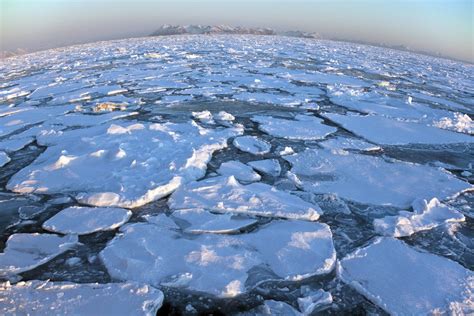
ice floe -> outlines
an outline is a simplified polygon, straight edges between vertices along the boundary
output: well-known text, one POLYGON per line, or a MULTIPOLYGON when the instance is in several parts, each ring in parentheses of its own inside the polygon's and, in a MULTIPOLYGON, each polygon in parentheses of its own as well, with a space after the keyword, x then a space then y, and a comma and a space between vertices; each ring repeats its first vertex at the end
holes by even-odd
POLYGON ((10 158, 5 152, 1 151, 0 152, 0 167, 2 167, 9 162, 10 162, 11 159, 10 158))
POLYGON ((21 233, 11 235, 8 239, 3 253, 0 253, 0 276, 16 274, 33 269, 47 262, 76 245, 78 241, 77 236, 69 235, 63 237, 53 234, 21 233))
POLYGON ((273 136, 290 139, 303 140, 315 140, 322 139, 328 135, 335 132, 337 129, 333 127, 322 124, 323 120, 313 116, 299 114, 294 117, 294 120, 277 118, 269 116, 252 116, 252 121, 259 123, 259 129, 264 132, 273 136))
POLYGON ((399 240, 385 237, 376 239, 373 243, 366 247, 357 250, 340 261, 338 269, 338 274, 342 280, 392 315, 454 314, 459 315, 472 313, 472 296, 474 277, 474 273, 455 262, 436 255, 418 251, 399 240))
POLYGON ((294 183, 307 191, 317 193, 335 193, 340 197, 362 203, 382 205, 390 205, 405 208, 409 207, 417 198, 428 199, 436 197, 442 200, 456 195, 464 190, 473 189, 470 184, 458 179, 442 169, 406 162, 388 162, 382 158, 338 151, 308 149, 300 153, 283 157, 292 164, 290 176, 294 183), (430 185, 419 185, 425 183, 430 185))
POLYGON ((306 202, 296 196, 283 191, 280 191, 269 185, 262 183, 254 183, 246 185, 241 184, 232 176, 228 177, 216 177, 194 182, 190 182, 182 186, 172 194, 168 201, 170 208, 174 210, 181 209, 206 209, 221 213, 228 213, 242 214, 254 216, 273 217, 314 221, 318 219, 322 211, 317 205, 306 202))
POLYGON ((229 176, 234 176, 237 180, 245 182, 250 182, 259 181, 261 178, 261 176, 252 170, 252 168, 246 165, 239 161, 230 161, 226 162, 223 162, 217 171, 220 175, 229 176))
POLYGON ((242 136, 234 138, 233 143, 234 146, 243 151, 256 155, 262 155, 270 152, 271 148, 271 145, 265 141, 262 140, 255 136, 242 136))
POLYGON ((473 137, 463 134, 453 132, 414 122, 409 122, 401 121, 380 116, 370 115, 365 116, 351 115, 344 115, 325 113, 325 117, 341 125, 345 128, 366 139, 377 144, 388 145, 421 144, 439 144, 462 143, 470 143, 474 142, 473 137))
POLYGON ((332 294, 323 290, 319 289, 317 291, 310 293, 306 296, 297 299, 298 305, 300 310, 302 311, 303 315, 310 315, 314 312, 318 311, 323 307, 330 305, 333 301, 332 294))
POLYGON ((324 141, 319 143, 323 148, 333 150, 340 150, 338 149, 348 150, 348 149, 364 151, 376 151, 381 149, 381 147, 376 145, 371 144, 365 141, 359 139, 351 138, 336 137, 324 141))
POLYGON ((276 177, 280 175, 281 171, 281 167, 279 162, 275 159, 266 159, 264 160, 254 161, 248 162, 248 166, 249 165, 256 170, 263 173, 276 177))
POLYGON ((163 293, 157 289, 147 285, 143 285, 131 282, 127 283, 114 283, 106 284, 90 283, 82 284, 67 282, 36 281, 20 282, 12 286, 8 282, 0 284, 0 292, 4 293, 0 303, 0 313, 4 315, 48 315, 52 314, 63 315, 155 315, 163 303, 163 293))
POLYGON ((210 130, 204 129, 193 123, 173 124, 117 122, 89 128, 43 135, 42 142, 50 146, 33 163, 20 171, 11 178, 7 185, 10 190, 22 193, 74 193, 81 203, 97 206, 114 206, 130 208, 139 206, 167 195, 177 188, 181 183, 203 177, 213 152, 226 146, 228 137, 240 134, 241 130, 237 128, 210 130))
POLYGON ((429 201, 425 200, 415 200, 412 205, 414 212, 402 211, 397 216, 387 216, 383 218, 374 220, 374 227, 377 232, 383 235, 397 237, 402 237, 409 236, 419 231, 428 230, 445 223, 456 222, 462 222, 466 219, 463 214, 439 202, 439 200, 434 198, 429 201))
POLYGON ((235 233, 254 225, 258 222, 257 220, 243 217, 236 216, 231 214, 214 214, 204 210, 198 209, 190 209, 188 210, 177 210, 173 212, 171 216, 179 221, 184 221, 186 224, 184 231, 192 233, 235 233))
POLYGON ((253 267, 267 266, 276 276, 270 278, 282 278, 288 280, 300 280, 315 275, 326 274, 332 271, 335 265, 336 256, 329 227, 324 224, 299 221, 280 221, 268 224, 256 231, 240 235, 204 234, 197 235, 193 238, 187 238, 171 230, 151 224, 144 223, 130 224, 121 227, 122 233, 114 238, 100 254, 102 261, 112 277, 122 280, 130 280, 152 284, 157 286, 161 285, 185 288, 221 297, 232 297, 244 293, 248 287, 246 280, 253 267))
POLYGON ((132 214, 132 212, 128 210, 119 208, 104 208, 82 207, 68 207, 55 215, 43 223, 42 227, 46 230, 58 233, 67 234, 75 234, 80 235, 92 233, 99 231, 110 230, 116 229, 128 221, 132 214))

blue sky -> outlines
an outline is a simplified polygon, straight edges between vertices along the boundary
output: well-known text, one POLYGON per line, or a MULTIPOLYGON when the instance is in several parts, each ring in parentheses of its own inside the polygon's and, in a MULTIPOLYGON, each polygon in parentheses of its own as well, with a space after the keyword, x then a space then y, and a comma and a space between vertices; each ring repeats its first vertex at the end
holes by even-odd
POLYGON ((35 50, 99 40, 147 35, 162 24, 224 24, 248 26, 266 26, 282 30, 298 29, 306 31, 316 32, 325 37, 386 43, 396 45, 402 45, 433 52, 437 51, 458 58, 473 61, 473 20, 474 12, 472 0, 354 0, 350 1, 334 0, 202 0, 137 0, 133 1, 121 0, 0 0, 0 30, 1 34, 0 50, 14 50, 20 48, 30 50, 35 50))

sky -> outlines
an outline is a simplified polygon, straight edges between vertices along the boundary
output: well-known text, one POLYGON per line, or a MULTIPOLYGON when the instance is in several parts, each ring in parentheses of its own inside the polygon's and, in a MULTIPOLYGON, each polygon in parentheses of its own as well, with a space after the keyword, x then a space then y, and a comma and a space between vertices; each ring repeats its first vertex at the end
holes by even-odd
POLYGON ((178 25, 193 24, 215 25, 222 24, 251 27, 269 27, 279 30, 299 30, 318 33, 322 38, 337 39, 406 46, 412 49, 442 54, 450 57, 474 62, 473 21, 474 17, 473 0, 269 0, 72 0, 0 0, 0 51, 15 51, 19 49, 33 51, 94 41, 143 36, 150 34, 162 24, 174 24, 178 25))

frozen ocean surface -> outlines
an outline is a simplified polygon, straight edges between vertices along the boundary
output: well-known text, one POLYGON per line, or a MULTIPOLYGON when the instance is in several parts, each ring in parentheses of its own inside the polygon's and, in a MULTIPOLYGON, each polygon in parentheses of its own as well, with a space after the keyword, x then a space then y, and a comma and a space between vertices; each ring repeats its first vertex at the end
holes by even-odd
POLYGON ((269 36, 235 35, 187 35, 102 42, 59 49, 0 60, 0 314, 15 314, 89 313, 146 315, 163 314, 315 315, 320 314, 447 314, 468 315, 474 313, 474 123, 474 67, 468 64, 381 48, 322 40, 269 36))

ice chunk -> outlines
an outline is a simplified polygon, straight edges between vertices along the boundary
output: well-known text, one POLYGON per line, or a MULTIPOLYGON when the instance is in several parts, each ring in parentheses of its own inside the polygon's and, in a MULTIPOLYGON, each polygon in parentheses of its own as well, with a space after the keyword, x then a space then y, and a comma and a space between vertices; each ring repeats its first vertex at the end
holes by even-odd
POLYGON ((0 152, 0 167, 2 167, 7 164, 11 160, 7 154, 5 152, 1 151, 0 152))
POLYGON ((76 198, 82 203, 97 206, 114 206, 131 208, 140 206, 169 194, 183 182, 200 178, 204 175, 213 152, 227 146, 227 138, 240 134, 242 130, 238 128, 231 128, 211 130, 201 128, 194 123, 182 123, 146 124, 126 122, 118 122, 89 128, 42 135, 41 142, 49 145, 48 149, 43 153, 30 165, 20 171, 9 180, 7 187, 13 191, 23 193, 66 193, 76 194, 76 198))
POLYGON ((221 165, 217 171, 219 174, 227 176, 234 176, 238 180, 246 182, 250 182, 259 181, 261 178, 261 176, 253 171, 252 168, 238 161, 229 161, 221 164, 221 165))
POLYGON ((392 315, 456 314, 460 315, 472 313, 472 294, 474 278, 474 273, 455 262, 448 259, 431 254, 417 251, 399 240, 391 238, 378 238, 368 247, 362 248, 347 256, 339 262, 338 273, 342 280, 392 315))
POLYGON ((351 138, 335 137, 337 138, 332 138, 325 141, 319 143, 322 147, 328 149, 335 150, 344 149, 342 150, 353 149, 363 151, 376 151, 381 149, 381 147, 376 145, 371 144, 365 141, 358 139, 351 138))
POLYGON ((35 140, 31 137, 27 137, 23 138, 13 139, 8 139, 0 141, 0 150, 8 152, 12 152, 17 151, 23 148, 33 142, 35 140))
POLYGON ((163 303, 163 293, 151 286, 134 283, 120 283, 100 284, 96 283, 82 284, 67 282, 33 281, 28 281, 11 285, 7 282, 0 284, 0 290, 3 294, 3 299, 0 299, 0 313, 4 315, 48 315, 53 314, 64 315, 155 315, 163 303))
POLYGON ((132 214, 132 212, 128 210, 119 208, 104 208, 82 207, 70 207, 61 211, 42 224, 43 229, 54 232, 65 234, 75 234, 80 235, 87 234, 99 231, 116 229, 128 221, 132 214))
POLYGON ((326 305, 332 304, 333 300, 331 293, 327 292, 323 290, 319 289, 319 290, 304 297, 297 299, 299 308, 302 311, 303 315, 310 315, 314 312, 318 310, 326 305))
POLYGON ((377 144, 388 145, 421 144, 437 144, 460 143, 473 143, 474 139, 470 136, 441 129, 434 127, 412 122, 406 122, 374 115, 363 116, 351 115, 343 115, 326 113, 324 116, 333 121, 341 125, 345 128, 366 139, 377 144))
POLYGON ((172 217, 187 223, 187 227, 183 230, 192 233, 231 233, 238 232, 257 223, 255 219, 244 218, 230 214, 214 214, 204 210, 194 209, 188 210, 177 210, 172 213, 172 217))
POLYGON ((439 120, 434 122, 433 125, 439 128, 453 130, 458 132, 470 134, 474 134, 474 124, 471 118, 467 114, 453 113, 453 118, 447 117, 442 118, 439 120))
POLYGON ((0 276, 12 274, 16 274, 33 269, 49 261, 64 252, 72 248, 78 241, 77 236, 66 236, 62 237, 54 234, 42 234, 34 233, 30 234, 24 233, 18 233, 12 235, 8 238, 4 252, 0 254, 0 276))
POLYGON ((256 307, 249 311, 236 314, 239 316, 298 316, 304 315, 301 313, 292 306, 287 303, 279 301, 271 300, 265 300, 263 305, 256 307))
POLYGON ((235 119, 235 117, 231 114, 225 111, 220 111, 215 117, 215 119, 223 121, 234 121, 235 119))
POLYGON ((143 217, 147 222, 158 226, 162 228, 165 228, 173 230, 179 230, 180 228, 175 222, 172 218, 169 217, 162 213, 161 214, 155 215, 147 215, 143 216, 143 217))
POLYGON ((362 203, 381 205, 390 205, 403 208, 409 207, 414 200, 419 198, 428 199, 435 197, 442 199, 454 196, 461 192, 473 188, 469 183, 462 181, 441 169, 412 163, 400 162, 388 162, 379 157, 356 154, 346 152, 309 149, 303 152, 290 156, 283 157, 292 164, 291 173, 293 182, 307 191, 315 193, 334 193, 340 197, 362 203), (419 185, 424 182, 430 185, 419 185))
POLYGON ((196 119, 197 119, 206 124, 215 124, 212 113, 210 111, 206 110, 205 111, 197 112, 192 112, 192 116, 196 119))
POLYGON ((402 211, 398 216, 387 216, 383 218, 374 220, 374 227, 377 232, 386 236, 401 237, 409 236, 419 231, 428 230, 447 222, 461 222, 465 220, 465 218, 463 214, 439 202, 439 200, 434 198, 429 201, 425 200, 416 200, 413 204, 413 212, 402 211))
POLYGON ((267 153, 270 152, 271 146, 270 144, 262 140, 255 136, 242 136, 234 138, 233 142, 234 146, 243 151, 246 152, 256 155, 262 155, 267 153))
POLYGON ((275 217, 306 220, 313 221, 317 220, 322 212, 318 206, 304 201, 298 197, 282 191, 280 191, 269 185, 262 183, 254 183, 247 185, 242 185, 232 176, 228 177, 218 177, 190 183, 184 185, 174 192, 169 199, 168 203, 171 209, 206 209, 221 213, 239 213, 248 215, 270 217, 275 217))
POLYGON ((281 167, 277 159, 266 159, 266 160, 252 161, 248 163, 252 168, 263 173, 268 174, 275 177, 279 176, 281 172, 281 167))
POLYGON ((269 116, 252 116, 252 121, 259 123, 259 129, 264 132, 273 136, 290 139, 305 140, 316 140, 321 139, 330 134, 335 132, 337 128, 322 124, 322 120, 316 117, 307 115, 300 115, 295 115, 294 120, 276 118, 269 116))
POLYGON ((246 284, 249 271, 256 266, 268 266, 280 279, 297 280, 316 275, 330 273, 334 267, 336 256, 329 227, 325 224, 296 221, 280 221, 271 223, 254 232, 240 235, 202 234, 188 238, 171 230, 151 224, 143 223, 129 224, 122 227, 122 234, 117 235, 99 255, 111 276, 121 280, 132 280, 151 284, 186 288, 190 290, 204 292, 221 297, 232 297, 244 293, 250 285, 246 284))

